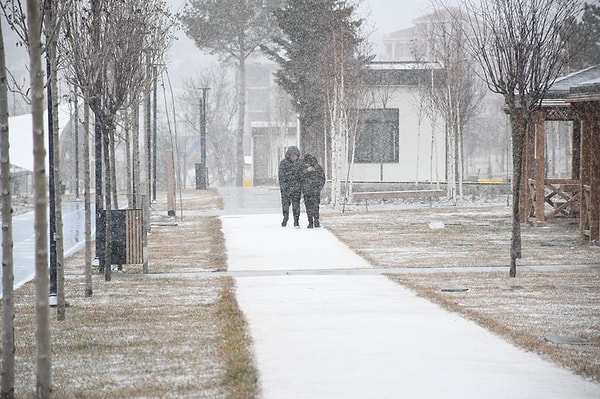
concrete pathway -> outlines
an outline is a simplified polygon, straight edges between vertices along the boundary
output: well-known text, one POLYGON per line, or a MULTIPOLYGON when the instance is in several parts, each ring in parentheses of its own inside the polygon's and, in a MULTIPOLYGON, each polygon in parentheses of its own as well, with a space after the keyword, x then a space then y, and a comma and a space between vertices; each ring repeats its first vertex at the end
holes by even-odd
POLYGON ((281 228, 279 214, 221 215, 228 254, 229 271, 282 271, 272 275, 248 273, 236 278, 238 302, 248 321, 257 366, 262 397, 266 399, 299 398, 520 398, 567 399, 600 398, 600 385, 586 380, 531 353, 524 352, 468 320, 448 312, 380 275, 344 274, 344 270, 371 267, 325 229, 307 230, 303 220, 301 229, 281 228), (285 274, 295 270, 315 270, 314 274, 285 274), (339 269, 340 273, 319 274, 319 269, 339 269))

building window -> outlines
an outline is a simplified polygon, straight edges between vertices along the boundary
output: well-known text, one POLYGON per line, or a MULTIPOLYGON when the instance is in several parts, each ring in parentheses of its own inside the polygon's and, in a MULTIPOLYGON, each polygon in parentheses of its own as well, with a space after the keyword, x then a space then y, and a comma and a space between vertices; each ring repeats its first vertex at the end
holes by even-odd
POLYGON ((399 109, 363 109, 359 111, 355 156, 354 163, 394 163, 399 161, 399 109))

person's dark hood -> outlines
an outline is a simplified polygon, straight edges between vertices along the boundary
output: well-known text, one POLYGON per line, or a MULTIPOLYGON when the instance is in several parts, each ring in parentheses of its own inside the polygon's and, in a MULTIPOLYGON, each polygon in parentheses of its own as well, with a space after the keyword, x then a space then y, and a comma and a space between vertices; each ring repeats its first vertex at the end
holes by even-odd
POLYGON ((306 154, 303 159, 304 164, 308 164, 309 165, 314 166, 318 164, 317 158, 314 156, 310 154, 306 154))
POLYGON ((286 159, 290 160, 292 155, 296 154, 295 155, 300 159, 300 152, 297 146, 289 146, 287 150, 285 156, 286 159))

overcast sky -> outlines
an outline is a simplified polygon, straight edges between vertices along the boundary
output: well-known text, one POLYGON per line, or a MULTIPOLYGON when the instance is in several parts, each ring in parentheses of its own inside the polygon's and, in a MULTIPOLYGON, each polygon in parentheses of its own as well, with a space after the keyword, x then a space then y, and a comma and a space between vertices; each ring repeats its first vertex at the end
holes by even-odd
MULTIPOLYGON (((386 34, 411 27, 413 20, 427 13, 431 8, 431 0, 362 0, 359 10, 359 16, 365 19, 364 26, 376 53, 381 57, 383 50, 383 38, 386 34)), ((186 37, 184 33, 180 31, 176 35, 180 38, 172 46, 169 64, 175 78, 182 78, 189 73, 189 66, 208 63, 209 59, 201 54, 190 39, 186 37)), ((179 10, 185 5, 185 0, 169 0, 167 2, 174 13, 179 10)), ((457 0, 449 0, 454 3, 457 0)))
POLYGON ((412 20, 428 12, 431 3, 430 0, 363 0, 363 4, 361 4, 360 9, 366 19, 366 24, 374 27, 379 35, 387 34, 394 31, 404 29, 412 26, 412 20))
MULTIPOLYGON (((417 17, 425 13, 429 9, 431 0, 362 0, 360 7, 363 16, 367 18, 369 25, 376 25, 380 34, 387 33, 397 30, 403 29, 411 26, 411 21, 417 17)), ((181 8, 186 0, 168 0, 168 2, 175 10, 181 8)))

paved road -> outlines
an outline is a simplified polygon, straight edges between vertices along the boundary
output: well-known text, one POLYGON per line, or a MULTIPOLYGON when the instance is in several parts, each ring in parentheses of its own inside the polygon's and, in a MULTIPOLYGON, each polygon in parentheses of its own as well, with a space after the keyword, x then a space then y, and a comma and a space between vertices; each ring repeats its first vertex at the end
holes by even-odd
MULTIPOLYGON (((13 258, 15 279, 14 284, 15 289, 33 278, 35 270, 35 266, 34 247, 35 243, 34 224, 34 212, 28 212, 13 217, 13 235, 14 249, 13 258)), ((65 257, 69 256, 83 247, 84 243, 85 224, 84 207, 84 202, 67 202, 63 204, 63 225, 65 257)), ((0 278, 0 292, 1 294, 2 283, 0 278)), ((92 226, 94 226, 94 218, 92 218, 92 226)))

